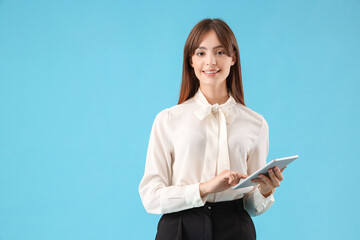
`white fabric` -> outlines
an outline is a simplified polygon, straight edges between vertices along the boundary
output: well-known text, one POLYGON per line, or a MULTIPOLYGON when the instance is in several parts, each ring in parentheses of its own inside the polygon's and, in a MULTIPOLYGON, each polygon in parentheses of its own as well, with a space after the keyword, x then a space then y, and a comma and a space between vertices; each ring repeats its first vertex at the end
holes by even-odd
POLYGON ((146 160, 145 172, 139 187, 140 195, 145 209, 150 213, 161 214, 174 212, 204 205, 206 201, 215 202, 232 200, 244 197, 244 206, 251 215, 258 215, 264 212, 273 204, 274 200, 272 195, 265 199, 256 187, 250 187, 236 190, 228 189, 220 193, 210 194, 205 198, 200 198, 199 183, 210 180, 223 170, 228 169, 247 174, 251 174, 265 164, 268 151, 268 126, 264 118, 259 114, 236 102, 232 96, 223 104, 210 105, 199 89, 195 96, 183 103, 161 111, 155 118, 151 132, 146 160))

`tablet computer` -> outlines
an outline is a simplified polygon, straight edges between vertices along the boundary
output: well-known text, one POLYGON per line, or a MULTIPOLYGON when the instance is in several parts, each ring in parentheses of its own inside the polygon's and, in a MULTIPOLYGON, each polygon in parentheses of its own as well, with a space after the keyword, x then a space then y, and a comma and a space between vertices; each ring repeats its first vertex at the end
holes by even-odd
POLYGON ((259 184, 250 180, 254 179, 258 178, 258 175, 261 174, 268 175, 268 170, 275 167, 276 166, 280 169, 288 165, 296 159, 298 158, 298 155, 294 155, 296 156, 292 156, 283 158, 275 159, 270 162, 267 164, 262 168, 255 172, 245 179, 241 179, 239 183, 235 186, 233 187, 234 191, 236 189, 257 185, 259 184))

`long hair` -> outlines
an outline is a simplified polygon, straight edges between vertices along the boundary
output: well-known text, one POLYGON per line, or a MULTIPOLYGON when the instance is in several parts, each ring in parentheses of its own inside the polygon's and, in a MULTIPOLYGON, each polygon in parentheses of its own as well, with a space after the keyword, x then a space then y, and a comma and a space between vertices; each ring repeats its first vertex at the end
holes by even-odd
POLYGON ((234 34, 228 25, 223 21, 219 19, 204 19, 195 25, 191 31, 186 41, 184 49, 183 65, 182 80, 178 104, 180 104, 194 96, 198 90, 200 85, 190 61, 196 50, 199 46, 204 37, 209 31, 214 30, 220 42, 225 49, 228 56, 235 57, 235 64, 231 66, 229 74, 226 80, 226 83, 228 91, 238 103, 243 104, 245 107, 243 88, 242 83, 241 70, 240 57, 238 45, 234 34))

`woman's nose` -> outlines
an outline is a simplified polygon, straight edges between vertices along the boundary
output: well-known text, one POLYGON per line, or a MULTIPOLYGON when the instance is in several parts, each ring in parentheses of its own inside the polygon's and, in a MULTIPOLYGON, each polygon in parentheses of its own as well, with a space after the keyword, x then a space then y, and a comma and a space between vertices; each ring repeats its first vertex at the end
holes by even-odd
POLYGON ((216 59, 214 55, 215 54, 209 54, 208 57, 207 61, 207 65, 216 65, 216 59))

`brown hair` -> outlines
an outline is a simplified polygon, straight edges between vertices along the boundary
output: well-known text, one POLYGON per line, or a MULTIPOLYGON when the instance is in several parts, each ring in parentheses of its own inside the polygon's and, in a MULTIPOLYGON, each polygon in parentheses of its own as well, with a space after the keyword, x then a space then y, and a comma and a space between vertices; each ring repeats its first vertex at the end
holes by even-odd
POLYGON ((245 105, 242 82, 239 50, 235 36, 229 26, 223 21, 219 19, 204 19, 195 25, 191 31, 186 41, 184 49, 182 80, 178 104, 180 104, 194 96, 199 88, 199 81, 196 76, 190 62, 192 56, 194 55, 195 51, 199 46, 203 38, 209 31, 214 30, 221 43, 225 49, 228 56, 235 57, 235 63, 231 68, 228 76, 226 80, 226 83, 228 91, 238 103, 245 105))

